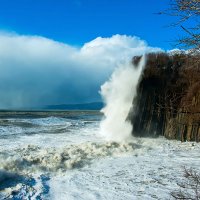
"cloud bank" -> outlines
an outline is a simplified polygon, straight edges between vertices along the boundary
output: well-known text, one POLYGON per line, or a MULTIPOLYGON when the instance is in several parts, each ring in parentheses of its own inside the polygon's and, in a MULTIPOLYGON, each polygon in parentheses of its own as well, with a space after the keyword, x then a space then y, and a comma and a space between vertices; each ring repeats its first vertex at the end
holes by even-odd
POLYGON ((28 36, 4 33, 0 33, 0 108, 6 109, 30 107, 40 107, 46 105, 72 103, 79 103, 96 101, 100 100, 99 90, 101 85, 109 78, 115 67, 131 58, 135 55, 139 55, 147 52, 160 50, 161 49, 149 47, 145 41, 138 38, 124 35, 115 35, 109 38, 105 38, 99 37, 85 44, 81 47, 76 47, 66 44, 54 41, 43 37, 33 36, 28 36))

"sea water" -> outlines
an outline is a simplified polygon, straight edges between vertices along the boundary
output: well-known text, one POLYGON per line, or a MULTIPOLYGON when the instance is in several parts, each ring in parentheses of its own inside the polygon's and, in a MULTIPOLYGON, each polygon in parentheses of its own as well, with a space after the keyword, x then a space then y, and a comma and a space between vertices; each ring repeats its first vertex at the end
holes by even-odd
POLYGON ((0 199, 52 199, 61 200, 82 199, 86 200, 103 199, 122 199, 170 199, 170 192, 179 188, 177 184, 183 179, 183 175, 184 167, 198 169, 200 165, 200 145, 196 143, 182 143, 178 141, 170 141, 163 138, 152 139, 148 138, 133 138, 125 142, 106 141, 100 133, 100 123, 103 117, 99 111, 61 111, 59 112, 0 112, 0 199))

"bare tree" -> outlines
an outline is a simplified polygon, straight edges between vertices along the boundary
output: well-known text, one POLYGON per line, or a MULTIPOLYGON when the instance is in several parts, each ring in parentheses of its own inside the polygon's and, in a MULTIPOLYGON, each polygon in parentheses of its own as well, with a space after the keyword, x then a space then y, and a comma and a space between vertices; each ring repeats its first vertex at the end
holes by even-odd
POLYGON ((191 169, 188 169, 184 168, 184 181, 183 181, 180 183, 178 183, 178 186, 181 188, 177 191, 175 191, 171 193, 171 195, 174 199, 189 200, 199 200, 200 198, 200 174, 198 174, 195 170, 191 169))
POLYGON ((188 48, 192 48, 196 50, 200 50, 200 0, 171 0, 169 9, 166 11, 158 13, 161 14, 166 14, 172 16, 174 16, 178 18, 178 19, 179 20, 172 24, 174 26, 180 26, 186 34, 186 36, 181 38, 178 40, 178 44, 188 48))

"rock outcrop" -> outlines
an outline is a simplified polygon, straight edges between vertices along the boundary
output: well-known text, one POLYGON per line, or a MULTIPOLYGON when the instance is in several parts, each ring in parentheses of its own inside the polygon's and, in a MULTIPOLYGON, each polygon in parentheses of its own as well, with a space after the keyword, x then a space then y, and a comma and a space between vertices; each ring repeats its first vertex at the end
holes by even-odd
MULTIPOLYGON (((129 115, 133 126, 133 135, 141 137, 146 136, 155 137, 162 135, 170 139, 177 139, 183 141, 200 141, 200 55, 198 54, 194 55, 182 53, 173 54, 159 53, 152 53, 147 55, 147 63, 139 82, 137 92, 137 96, 133 101, 134 112, 129 115)), ((139 57, 133 58, 133 62, 137 64, 139 57)))

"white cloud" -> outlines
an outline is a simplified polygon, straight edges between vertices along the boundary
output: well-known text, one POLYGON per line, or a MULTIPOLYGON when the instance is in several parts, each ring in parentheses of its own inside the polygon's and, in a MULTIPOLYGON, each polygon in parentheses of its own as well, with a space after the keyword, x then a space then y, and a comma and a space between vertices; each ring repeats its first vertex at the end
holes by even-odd
POLYGON ((33 36, 26 36, 14 34, 0 33, 0 108, 32 107, 53 104, 87 102, 100 100, 98 92, 101 84, 109 77, 113 70, 118 64, 123 62, 135 55, 142 54, 145 52, 159 50, 156 48, 151 48, 143 41, 136 37, 121 35, 115 35, 109 38, 103 38, 99 37, 92 41, 87 43, 81 48, 74 47, 70 45, 54 41, 43 37, 33 36))

